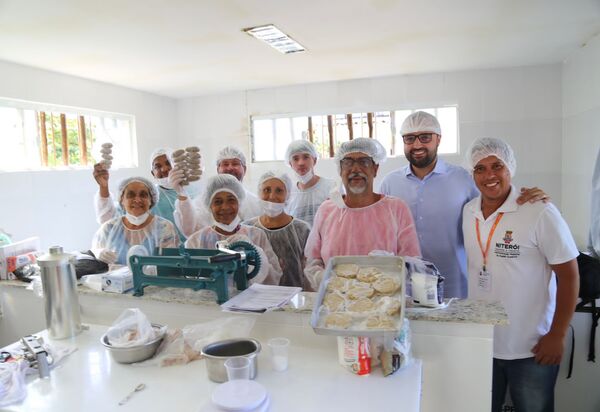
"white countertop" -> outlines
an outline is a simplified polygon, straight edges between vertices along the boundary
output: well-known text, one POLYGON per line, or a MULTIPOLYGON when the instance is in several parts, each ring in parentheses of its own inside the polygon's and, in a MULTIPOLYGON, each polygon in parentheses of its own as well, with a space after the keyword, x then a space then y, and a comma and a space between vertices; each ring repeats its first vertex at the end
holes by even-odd
MULTIPOLYGON (((448 307, 441 309, 435 309, 416 307, 411 307, 410 302, 407 303, 405 315, 409 320, 418 320, 438 322, 453 322, 475 324, 508 325, 508 317, 505 310, 500 302, 492 302, 467 299, 455 299, 448 307)), ((128 301, 137 306, 139 301, 150 301, 186 304, 214 308, 218 308, 214 292, 207 290, 194 291, 187 288, 180 288, 149 286, 145 288, 143 297, 134 297, 131 292, 122 294, 102 292, 80 285, 78 289, 79 296, 93 296, 114 299, 119 299, 124 302, 128 301)), ((287 305, 278 310, 293 313, 312 313, 313 303, 317 294, 313 292, 301 292, 287 305)), ((15 288, 26 288, 28 284, 20 281, 0 281, 0 287, 15 288)), ((238 292, 231 288, 230 293, 234 294, 238 292)))
MULTIPOLYGON (((51 341, 43 331, 39 335, 52 344, 78 347, 76 351, 63 360, 51 373, 51 378, 42 380, 34 375, 28 384, 28 395, 23 403, 9 407, 5 411, 54 411, 67 412, 120 410, 125 411, 201 411, 208 403, 212 392, 218 384, 209 381, 206 374, 204 361, 200 360, 184 365, 161 368, 126 365, 115 363, 100 342, 100 337, 106 330, 107 326, 91 325, 90 329, 69 340, 51 341), (116 405, 139 383, 144 383, 146 388, 133 396, 125 406, 116 405)), ((359 377, 343 369, 337 361, 337 347, 318 348, 295 345, 292 337, 289 369, 284 372, 276 372, 271 370, 267 352, 259 355, 257 381, 265 386, 271 397, 271 411, 357 411, 374 410, 379 411, 400 410, 407 412, 420 410, 421 385, 421 361, 417 360, 410 366, 387 378, 383 377, 379 368, 374 369, 370 376, 359 377)))

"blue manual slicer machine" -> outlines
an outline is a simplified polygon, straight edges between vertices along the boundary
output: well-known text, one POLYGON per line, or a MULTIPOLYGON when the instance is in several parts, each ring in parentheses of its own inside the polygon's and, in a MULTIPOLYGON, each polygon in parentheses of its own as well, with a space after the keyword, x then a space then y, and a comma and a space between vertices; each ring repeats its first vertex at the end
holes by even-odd
POLYGON ((194 290, 208 289, 216 292, 218 304, 223 303, 229 299, 228 286, 228 279, 231 275, 238 290, 245 290, 248 286, 248 281, 254 277, 260 269, 261 260, 258 251, 254 245, 244 241, 239 241, 228 245, 217 241, 217 249, 158 248, 153 256, 131 255, 129 261, 133 276, 135 296, 143 296, 145 286, 153 285, 167 287, 173 287, 190 288, 194 290), (145 274, 143 269, 148 266, 156 266, 156 275, 145 274))

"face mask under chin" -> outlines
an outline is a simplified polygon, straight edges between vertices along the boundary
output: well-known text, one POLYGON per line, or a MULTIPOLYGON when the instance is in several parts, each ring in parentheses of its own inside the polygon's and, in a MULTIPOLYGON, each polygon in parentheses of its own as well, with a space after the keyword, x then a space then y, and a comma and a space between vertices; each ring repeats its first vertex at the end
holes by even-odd
POLYGON ((125 214, 125 217, 132 225, 139 226, 146 222, 150 215, 148 212, 145 213, 139 216, 135 216, 128 213, 125 214))
POLYGON ((161 187, 169 189, 172 189, 172 187, 170 184, 168 176, 163 178, 156 178, 156 180, 161 187))
POLYGON ((280 215, 285 212, 284 211, 285 207, 285 203, 276 203, 267 201, 260 199, 261 208, 262 208, 264 214, 270 217, 275 217, 280 215))
POLYGON ((240 225, 241 221, 240 217, 236 216, 232 222, 228 224, 221 223, 214 220, 214 225, 224 231, 230 233, 234 232, 236 228, 240 225))
POLYGON ((301 184, 307 184, 314 176, 314 172, 311 170, 304 175, 300 175, 296 173, 296 176, 298 180, 301 184))

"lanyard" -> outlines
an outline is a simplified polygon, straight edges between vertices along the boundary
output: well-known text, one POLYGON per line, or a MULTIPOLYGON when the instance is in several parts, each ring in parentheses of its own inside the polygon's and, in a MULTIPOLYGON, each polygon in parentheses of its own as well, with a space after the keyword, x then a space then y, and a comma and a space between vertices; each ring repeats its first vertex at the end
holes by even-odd
POLYGON ((486 243, 486 247, 484 251, 481 239, 479 228, 479 221, 476 217, 475 222, 477 236, 477 240, 483 257, 483 270, 486 271, 487 256, 492 238, 496 228, 498 224, 502 218, 504 213, 500 212, 497 216, 488 236, 486 243))

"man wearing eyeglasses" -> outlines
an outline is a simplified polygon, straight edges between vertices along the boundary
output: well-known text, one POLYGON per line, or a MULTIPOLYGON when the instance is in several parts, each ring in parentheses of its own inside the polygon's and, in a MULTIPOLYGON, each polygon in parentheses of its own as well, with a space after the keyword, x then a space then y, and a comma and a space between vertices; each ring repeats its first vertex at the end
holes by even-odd
POLYGON ((331 257, 343 255, 366 255, 373 251, 402 256, 420 256, 420 249, 414 224, 409 208, 402 200, 373 192, 373 183, 380 165, 386 158, 385 148, 377 140, 368 138, 357 138, 342 144, 337 151, 335 159, 346 194, 332 194, 331 198, 322 203, 316 214, 313 226, 305 246, 305 255, 308 260, 305 273, 311 284, 312 288, 316 290, 321 282, 323 269, 331 257))
MULTIPOLYGON (((462 232, 462 208, 468 202, 480 194, 470 175, 464 168, 447 163, 436 155, 442 137, 440 124, 435 116, 423 111, 417 111, 406 118, 400 130, 404 143, 404 151, 409 164, 389 174, 383 179, 380 189, 381 193, 399 198, 405 201, 411 210, 424 259, 433 263, 445 277, 444 292, 445 297, 467 298, 467 281, 466 257, 462 232)), ((546 193, 536 188, 523 190, 518 200, 519 204, 547 199, 546 193)))

